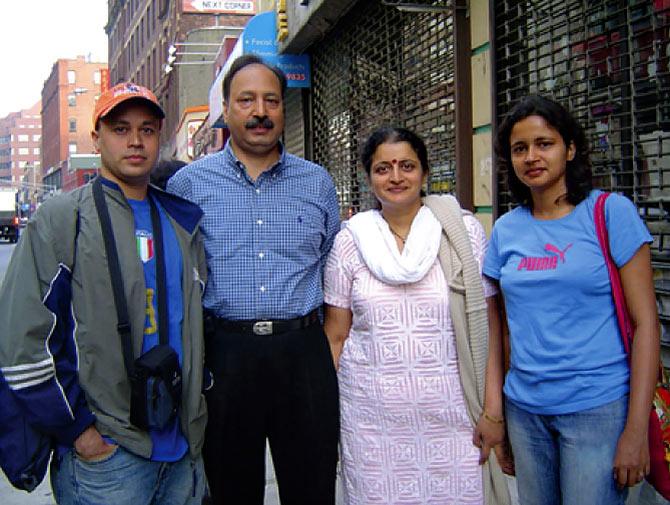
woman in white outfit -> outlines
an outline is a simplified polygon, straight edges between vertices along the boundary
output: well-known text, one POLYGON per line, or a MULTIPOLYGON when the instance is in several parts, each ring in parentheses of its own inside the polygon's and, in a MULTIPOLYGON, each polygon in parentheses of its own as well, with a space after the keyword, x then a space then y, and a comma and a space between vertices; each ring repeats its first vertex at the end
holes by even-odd
MULTIPOLYGON (((489 462, 490 447, 501 447, 505 434, 500 397, 487 401, 485 389, 499 390, 503 371, 491 365, 485 377, 489 331, 486 312, 495 309, 495 288, 480 276, 486 245, 484 229, 470 213, 463 214, 454 197, 421 197, 429 170, 425 144, 415 133, 401 128, 384 128, 374 132, 364 147, 362 161, 381 209, 362 212, 352 217, 336 238, 325 269, 326 329, 339 377, 341 412, 341 452, 346 504, 439 504, 478 505, 510 501, 501 471, 493 456, 489 462)), ((499 319, 490 320, 492 352, 500 352, 499 319)))

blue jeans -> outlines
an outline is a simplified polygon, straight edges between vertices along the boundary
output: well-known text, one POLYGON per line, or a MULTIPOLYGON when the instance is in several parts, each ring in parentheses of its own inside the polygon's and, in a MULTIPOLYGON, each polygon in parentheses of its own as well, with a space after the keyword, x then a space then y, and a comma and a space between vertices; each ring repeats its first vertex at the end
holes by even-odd
POLYGON ((542 415, 529 413, 507 399, 506 404, 506 415, 508 432, 514 456, 519 497, 521 505, 623 505, 628 492, 618 490, 613 475, 613 462, 618 441, 625 425, 629 398, 625 396, 620 399, 599 407, 570 414, 556 415, 542 415))
POLYGON ((101 461, 87 462, 78 457, 72 448, 60 456, 54 456, 51 468, 51 482, 56 502, 60 505, 103 505, 107 504, 122 505, 200 505, 207 490, 207 486, 202 458, 192 459, 188 454, 178 461, 173 463, 155 462, 135 455, 118 446, 114 452, 101 461))

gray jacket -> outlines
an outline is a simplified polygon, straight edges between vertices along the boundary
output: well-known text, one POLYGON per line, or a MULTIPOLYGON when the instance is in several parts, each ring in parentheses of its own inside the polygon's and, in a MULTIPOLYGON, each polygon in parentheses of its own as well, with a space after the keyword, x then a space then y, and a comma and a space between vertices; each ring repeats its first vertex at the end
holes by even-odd
MULTIPOLYGON (((71 446, 80 433, 94 421, 99 431, 135 454, 149 458, 153 449, 149 434, 133 426, 129 421, 130 389, 117 327, 117 317, 101 231, 90 184, 46 201, 27 226, 14 252, 0 292, 0 372, 31 421, 37 428, 54 436, 60 445, 71 446)), ((181 249, 183 265, 182 289, 183 295, 182 350, 183 397, 180 418, 182 431, 194 457, 200 453, 206 421, 206 408, 203 394, 204 349, 201 299, 206 271, 204 252, 198 225, 203 213, 197 206, 180 198, 150 187, 171 221, 181 249)), ((128 308, 135 356, 141 353, 146 312, 146 295, 143 268, 137 252, 132 210, 118 186, 106 180, 103 185, 116 241, 128 308)))

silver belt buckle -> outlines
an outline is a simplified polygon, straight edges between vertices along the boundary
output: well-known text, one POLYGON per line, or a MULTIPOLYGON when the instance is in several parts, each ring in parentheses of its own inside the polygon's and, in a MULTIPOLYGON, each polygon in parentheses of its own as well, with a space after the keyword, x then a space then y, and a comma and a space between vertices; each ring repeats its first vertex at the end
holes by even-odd
POLYGON ((254 334, 259 335, 271 335, 273 332, 273 321, 258 321, 253 324, 252 330, 254 334))

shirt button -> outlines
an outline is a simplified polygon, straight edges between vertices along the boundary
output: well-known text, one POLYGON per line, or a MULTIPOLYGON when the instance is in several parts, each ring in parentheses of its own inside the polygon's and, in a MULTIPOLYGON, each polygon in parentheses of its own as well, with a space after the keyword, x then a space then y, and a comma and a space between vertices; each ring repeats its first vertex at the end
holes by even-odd
POLYGON ((257 188, 256 190, 255 190, 257 194, 260 194, 261 190, 257 188))
POLYGON ((261 292, 265 292, 266 289, 265 286, 261 286, 260 289, 261 292))
POLYGON ((264 224, 263 223, 263 222, 260 218, 258 221, 257 219, 257 224, 260 225, 264 224))
POLYGON ((237 177, 238 178, 242 177, 241 176, 238 172, 237 177))
POLYGON ((264 253, 262 252, 258 254, 258 257, 261 259, 265 258, 264 257, 264 253))

